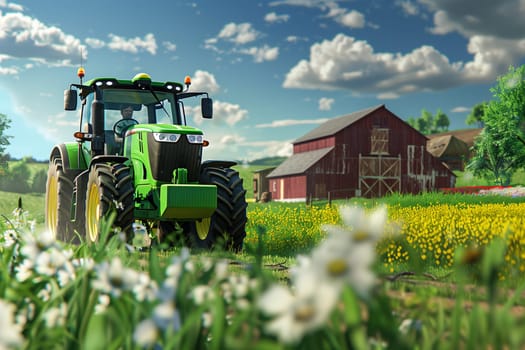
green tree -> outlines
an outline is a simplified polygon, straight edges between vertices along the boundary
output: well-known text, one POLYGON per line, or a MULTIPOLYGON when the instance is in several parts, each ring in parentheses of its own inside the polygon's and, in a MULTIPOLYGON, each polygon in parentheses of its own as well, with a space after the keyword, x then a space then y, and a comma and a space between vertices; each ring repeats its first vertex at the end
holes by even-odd
POLYGON ((416 129, 420 131, 421 133, 426 134, 428 133, 428 121, 422 118, 418 118, 417 120, 416 118, 416 129))
POLYGON ((490 90, 493 94, 494 99, 489 102, 484 110, 483 122, 485 126, 483 131, 476 140, 474 146, 475 155, 467 167, 478 176, 482 176, 493 181, 497 184, 508 185, 515 171, 525 166, 525 148, 520 139, 525 139, 525 65, 518 68, 510 67, 507 74, 498 78, 496 85, 490 90))
POLYGON ((5 134, 5 131, 10 127, 11 121, 5 114, 0 113, 0 155, 3 155, 5 150, 10 143, 9 140, 12 137, 5 134))
POLYGON ((11 136, 6 135, 5 132, 10 126, 11 120, 4 114, 0 113, 0 176, 5 176, 8 170, 8 165, 7 161, 9 157, 6 155, 4 153, 7 147, 10 143, 9 140, 11 136))
POLYGON ((407 120, 407 123, 419 131, 424 134, 430 134, 442 131, 447 131, 450 124, 448 116, 439 108, 435 116, 429 111, 425 109, 423 109, 420 116, 416 118, 410 116, 407 120))
POLYGON ((423 127, 420 131, 424 134, 430 134, 434 132, 434 126, 435 122, 433 114, 425 109, 423 109, 421 115, 420 120, 423 120, 423 123, 419 122, 423 127))
POLYGON ((448 131, 448 129, 450 125, 450 121, 447 115, 440 109, 439 108, 434 119, 434 125, 435 129, 437 132, 441 132, 448 131))
POLYGON ((471 125, 476 124, 479 128, 483 127, 483 118, 485 113, 485 109, 487 105, 487 102, 483 102, 476 104, 472 109, 471 113, 467 116, 466 123, 467 125, 471 125))
POLYGON ((10 192, 23 193, 28 193, 31 187, 29 183, 30 177, 30 172, 29 167, 26 160, 21 161, 17 162, 10 166, 9 171, 2 177, 2 181, 0 183, 1 187, 0 189, 6 191, 10 192))

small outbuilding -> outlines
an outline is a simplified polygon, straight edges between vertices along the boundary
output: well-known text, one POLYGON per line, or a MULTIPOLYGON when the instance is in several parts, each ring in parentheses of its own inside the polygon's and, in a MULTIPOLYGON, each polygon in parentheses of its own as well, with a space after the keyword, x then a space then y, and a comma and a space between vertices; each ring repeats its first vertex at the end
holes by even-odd
POLYGON ((476 139, 483 129, 481 128, 472 128, 468 129, 455 130, 434 134, 428 135, 429 140, 427 144, 427 150, 444 162, 453 170, 458 170, 463 171, 465 166, 472 157, 473 155, 473 147, 476 139))
POLYGON ((384 105, 380 105, 331 119, 293 142, 293 154, 267 176, 269 180, 269 189, 273 200, 292 201, 303 201, 311 199, 328 199, 347 198, 356 196, 371 197, 380 197, 394 192, 407 193, 416 193, 435 190, 441 187, 454 187, 456 177, 441 161, 430 154, 426 149, 427 137, 419 132, 389 110, 384 105))
POLYGON ((469 158, 469 148, 467 144, 453 135, 449 134, 440 136, 432 137, 427 141, 427 151, 447 165, 452 170, 456 170, 463 171, 465 164, 469 158))
POLYGON ((254 198, 257 202, 261 201, 265 202, 271 200, 271 196, 269 190, 269 185, 267 175, 273 171, 277 167, 270 167, 253 172, 253 190, 254 198))

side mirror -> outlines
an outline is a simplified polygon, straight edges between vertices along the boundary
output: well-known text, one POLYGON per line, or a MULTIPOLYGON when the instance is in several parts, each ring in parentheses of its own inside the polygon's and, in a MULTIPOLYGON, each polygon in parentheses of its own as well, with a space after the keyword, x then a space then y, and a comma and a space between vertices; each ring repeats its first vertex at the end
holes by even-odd
POLYGON ((64 109, 67 111, 72 111, 76 110, 77 106, 78 97, 77 94, 77 90, 70 89, 66 89, 64 92, 64 109))
POLYGON ((207 119, 211 119, 213 116, 213 101, 211 98, 207 97, 201 99, 201 105, 202 117, 207 119))

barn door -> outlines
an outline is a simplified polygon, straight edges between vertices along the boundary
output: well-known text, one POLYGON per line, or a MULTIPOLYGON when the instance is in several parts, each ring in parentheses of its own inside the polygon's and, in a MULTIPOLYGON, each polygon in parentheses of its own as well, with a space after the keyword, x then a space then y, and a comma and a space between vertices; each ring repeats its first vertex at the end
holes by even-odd
POLYGON ((380 156, 376 157, 364 157, 359 154, 359 189, 362 197, 372 198, 375 197, 381 197, 387 194, 401 191, 401 157, 384 157, 380 156))

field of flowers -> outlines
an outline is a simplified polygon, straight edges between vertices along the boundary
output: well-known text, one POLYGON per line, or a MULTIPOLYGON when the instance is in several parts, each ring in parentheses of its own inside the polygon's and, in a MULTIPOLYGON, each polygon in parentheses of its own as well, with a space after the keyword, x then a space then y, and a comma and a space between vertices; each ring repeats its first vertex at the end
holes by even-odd
POLYGON ((378 349, 524 348, 525 344, 525 314, 512 311, 523 302, 525 258, 525 200, 494 198, 483 201, 470 196, 442 197, 394 198, 384 203, 372 201, 367 204, 344 202, 308 206, 272 203, 250 205, 244 254, 237 255, 180 250, 140 252, 128 245, 107 225, 99 243, 73 246, 56 240, 45 232, 39 232, 26 212, 18 209, 0 221, 0 349, 55 349, 72 348, 95 349, 378 349), (396 279, 387 278, 406 271, 454 273, 454 301, 443 304, 433 285, 406 285, 396 279), (263 262, 263 255, 296 257, 283 279, 277 279, 263 262), (463 289, 463 283, 472 284, 482 292, 474 297, 463 289), (506 283, 512 279, 512 289, 506 283))
MULTIPOLYGON (((401 207, 397 205, 389 205, 389 223, 385 232, 385 237, 378 243, 377 253, 384 269, 393 274, 414 265, 429 271, 439 268, 453 268, 455 252, 458 248, 481 248, 488 245, 496 237, 504 238, 508 245, 505 256, 506 272, 521 273, 525 272, 525 203, 500 203, 470 204, 460 202, 451 204, 436 204, 424 207, 419 205, 401 207), (392 234, 399 231, 398 235, 392 234)), ((335 224, 340 222, 337 206, 290 206, 269 204, 257 206, 248 213, 250 224, 246 241, 246 245, 256 245, 258 238, 255 229, 258 225, 265 228, 264 244, 269 255, 294 255, 306 252, 321 241, 327 234, 321 229, 323 224, 335 224)))

